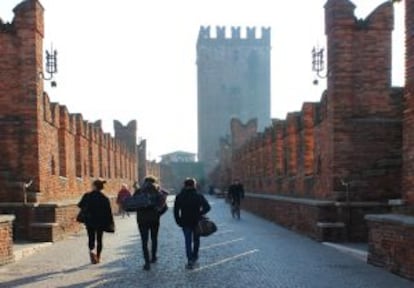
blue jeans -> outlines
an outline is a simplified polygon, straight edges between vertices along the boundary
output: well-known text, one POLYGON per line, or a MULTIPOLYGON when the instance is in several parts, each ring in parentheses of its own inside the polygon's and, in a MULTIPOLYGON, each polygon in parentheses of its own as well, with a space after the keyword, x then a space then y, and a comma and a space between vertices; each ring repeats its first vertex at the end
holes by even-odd
POLYGON ((198 253, 200 245, 200 236, 195 233, 195 227, 183 227, 184 236, 185 238, 186 254, 188 261, 196 261, 198 258, 198 253))

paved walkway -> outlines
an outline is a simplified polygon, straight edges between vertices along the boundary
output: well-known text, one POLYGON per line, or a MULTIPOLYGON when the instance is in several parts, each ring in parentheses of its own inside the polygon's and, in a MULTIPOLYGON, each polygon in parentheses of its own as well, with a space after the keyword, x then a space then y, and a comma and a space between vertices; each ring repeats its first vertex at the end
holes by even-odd
POLYGON ((104 240, 103 263, 96 265, 89 264, 85 232, 43 249, 37 253, 14 264, 0 267, 0 287, 171 287, 234 287, 333 288, 349 287, 354 288, 385 288, 414 287, 414 283, 403 279, 325 246, 247 213, 242 213, 242 221, 232 220, 228 208, 221 199, 209 198, 213 208, 210 217, 216 221, 220 230, 211 237, 203 239, 199 267, 192 271, 185 270, 184 246, 182 234, 173 221, 172 208, 163 216, 160 233, 159 262, 148 272, 142 270, 142 259, 139 238, 134 217, 117 220, 117 233, 113 235, 106 234, 104 240))

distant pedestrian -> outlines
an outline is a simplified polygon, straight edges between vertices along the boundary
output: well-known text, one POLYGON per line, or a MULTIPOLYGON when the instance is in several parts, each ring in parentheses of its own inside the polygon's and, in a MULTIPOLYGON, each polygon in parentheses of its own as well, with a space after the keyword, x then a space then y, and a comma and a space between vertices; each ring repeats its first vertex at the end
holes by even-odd
POLYGON ((116 202, 118 206, 118 214, 122 216, 123 219, 125 217, 125 213, 129 218, 129 212, 125 211, 123 208, 123 202, 124 202, 126 198, 131 197, 131 194, 129 190, 128 189, 128 185, 126 184, 122 184, 121 189, 118 193, 116 202))
POLYGON ((182 228, 184 233, 187 262, 186 269, 193 269, 199 257, 200 237, 196 232, 196 228, 203 215, 207 214, 211 208, 209 204, 203 195, 198 193, 196 189, 196 181, 193 179, 186 179, 182 191, 176 196, 174 208, 174 213, 176 224, 182 228))
POLYGON ((106 182, 98 179, 92 183, 92 191, 84 194, 79 203, 78 206, 84 214, 84 224, 85 224, 88 236, 88 243, 90 260, 92 264, 98 264, 101 260, 101 254, 103 246, 103 232, 114 232, 114 222, 109 199, 104 195, 102 191, 106 182), (95 251, 95 243, 96 245, 96 254, 95 251))
POLYGON ((150 270, 150 263, 157 263, 157 253, 158 235, 160 223, 160 207, 164 200, 164 198, 156 184, 156 178, 149 176, 145 178, 145 179, 140 189, 137 189, 135 193, 140 194, 142 193, 147 195, 150 203, 150 205, 146 207, 137 209, 137 221, 142 243, 142 249, 145 263, 143 269, 146 270, 150 270), (151 259, 148 248, 149 236, 151 236, 151 259))
POLYGON ((231 207, 231 211, 233 218, 237 218, 240 219, 240 210, 241 200, 244 199, 244 188, 243 186, 238 179, 234 179, 233 183, 232 183, 228 189, 228 199, 230 203, 231 207))

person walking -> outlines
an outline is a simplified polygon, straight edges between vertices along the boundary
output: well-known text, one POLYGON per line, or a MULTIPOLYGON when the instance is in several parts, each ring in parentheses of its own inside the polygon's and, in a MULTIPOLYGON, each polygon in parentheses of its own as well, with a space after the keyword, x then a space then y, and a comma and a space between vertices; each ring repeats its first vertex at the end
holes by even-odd
POLYGON ((129 212, 125 211, 122 206, 125 199, 132 196, 128 188, 127 184, 122 184, 121 189, 118 193, 117 197, 116 202, 118 206, 118 214, 122 216, 123 219, 125 217, 125 213, 129 218, 129 212))
POLYGON ((233 183, 232 183, 228 189, 228 196, 230 203, 231 207, 232 217, 240 219, 240 208, 241 200, 244 199, 244 188, 243 186, 238 179, 234 179, 233 183))
POLYGON ((92 182, 92 191, 84 194, 78 204, 79 207, 84 216, 83 220, 88 234, 88 243, 90 260, 92 264, 98 264, 101 260, 101 255, 103 247, 103 232, 109 232, 113 233, 115 231, 114 222, 109 199, 104 195, 102 191, 106 182, 98 179, 92 182), (96 246, 96 254, 95 251, 95 244, 96 246))
POLYGON ((196 232, 196 228, 203 215, 207 214, 211 208, 208 202, 203 195, 198 193, 196 189, 196 183, 195 179, 186 179, 182 190, 176 197, 174 207, 174 215, 177 225, 181 227, 184 233, 187 262, 186 269, 193 269, 198 259, 198 256, 200 244, 200 237, 196 232))
POLYGON ((156 184, 156 179, 150 176, 145 178, 141 188, 136 190, 136 194, 142 193, 146 194, 149 200, 150 204, 149 206, 137 209, 137 221, 142 244, 142 249, 145 263, 143 267, 144 270, 150 270, 150 263, 157 263, 157 257, 158 235, 160 223, 160 207, 162 204, 164 198, 160 192, 156 184), (149 236, 151 236, 151 259, 150 256, 148 246, 149 236))

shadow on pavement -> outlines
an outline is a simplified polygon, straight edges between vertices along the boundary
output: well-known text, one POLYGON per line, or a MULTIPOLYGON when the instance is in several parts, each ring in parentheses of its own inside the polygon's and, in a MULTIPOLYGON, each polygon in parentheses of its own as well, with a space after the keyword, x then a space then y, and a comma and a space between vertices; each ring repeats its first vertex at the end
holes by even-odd
POLYGON ((45 273, 32 276, 28 277, 22 277, 18 279, 10 281, 0 283, 0 287, 15 287, 29 283, 32 283, 45 280, 58 274, 64 274, 76 272, 82 270, 83 270, 89 266, 89 263, 88 265, 84 265, 74 268, 52 272, 45 273))

